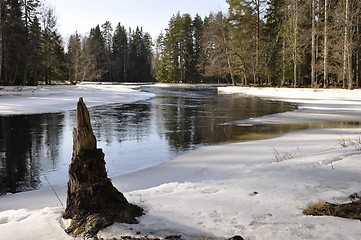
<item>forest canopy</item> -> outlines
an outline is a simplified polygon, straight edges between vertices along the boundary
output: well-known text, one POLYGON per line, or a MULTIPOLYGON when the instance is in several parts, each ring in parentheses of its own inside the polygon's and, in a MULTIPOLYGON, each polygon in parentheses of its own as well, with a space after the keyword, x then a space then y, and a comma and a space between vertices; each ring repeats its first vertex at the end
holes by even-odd
POLYGON ((229 7, 228 13, 212 13, 203 20, 197 15, 193 19, 187 14, 182 15, 178 14, 173 16, 165 33, 157 38, 158 68, 157 80, 165 82, 189 83, 210 82, 227 82, 240 85, 268 86, 319 87, 335 87, 352 88, 361 86, 360 54, 361 48, 361 1, 357 0, 267 0, 227 0, 229 7))
POLYGON ((141 28, 129 29, 119 23, 114 28, 109 21, 92 28, 86 37, 75 33, 64 43, 57 29, 57 22, 53 9, 42 5, 39 0, 2 0, 0 15, 0 85, 36 85, 40 83, 50 84, 55 81, 69 81, 74 84, 84 81, 139 82, 159 81, 169 83, 231 83, 235 85, 250 86, 334 87, 351 88, 361 87, 361 32, 361 1, 354 0, 226 0, 229 6, 228 13, 216 12, 204 17, 177 13, 169 20, 168 27, 153 41, 150 35, 141 28))

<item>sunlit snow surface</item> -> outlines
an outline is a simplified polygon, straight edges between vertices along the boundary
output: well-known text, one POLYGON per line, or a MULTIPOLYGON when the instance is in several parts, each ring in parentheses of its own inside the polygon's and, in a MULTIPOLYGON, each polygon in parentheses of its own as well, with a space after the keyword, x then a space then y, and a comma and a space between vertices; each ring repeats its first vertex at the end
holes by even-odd
POLYGON ((28 114, 41 113, 59 112, 74 109, 76 108, 76 103, 80 97, 83 97, 88 107, 121 102, 126 103, 134 101, 143 100, 153 96, 153 94, 137 91, 137 85, 121 85, 99 84, 83 84, 79 85, 67 85, 49 86, 27 87, 0 87, 0 115, 28 114))
MULTIPOLYGON (((147 214, 139 219, 140 225, 115 224, 101 232, 99 236, 108 238, 139 232, 143 235, 164 237, 170 234, 179 234, 188 239, 196 239, 203 236, 230 237, 234 235, 240 235, 247 239, 358 239, 361 233, 360 221, 329 217, 314 217, 302 215, 302 210, 309 204, 319 201, 342 202, 348 201, 347 196, 355 192, 360 192, 361 166, 359 146, 354 144, 341 148, 342 143, 355 142, 360 137, 361 129, 324 129, 294 132, 275 139, 203 147, 154 167, 112 179, 115 186, 127 196, 128 200, 143 207, 147 214), (293 156, 286 160, 285 155, 293 156)), ((63 208, 51 190, 41 190, 0 197, 0 225, 1 239, 70 239, 63 230, 67 223, 60 218, 63 208)), ((290 113, 281 114, 251 121, 292 121, 307 121, 308 117, 317 122, 317 117, 330 119, 333 115, 336 121, 341 120, 360 121, 361 103, 358 98, 361 92, 332 90, 323 95, 319 93, 313 100, 305 96, 304 90, 288 89, 281 98, 278 92, 276 98, 301 104, 300 110, 290 113), (316 116, 309 111, 318 108, 316 116), (319 102, 323 102, 321 110, 319 102)), ((55 189, 64 204, 66 197, 66 188, 55 189)), ((252 94, 265 96, 268 91, 270 95, 275 90, 263 90, 262 94, 254 92, 252 94)))

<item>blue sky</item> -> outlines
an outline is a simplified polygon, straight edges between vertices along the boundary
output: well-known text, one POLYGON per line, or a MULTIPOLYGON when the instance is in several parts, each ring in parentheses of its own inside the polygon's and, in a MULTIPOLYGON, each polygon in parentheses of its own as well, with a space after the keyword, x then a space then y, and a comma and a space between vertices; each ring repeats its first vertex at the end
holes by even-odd
POLYGON ((194 17, 197 12, 202 18, 212 12, 216 12, 220 10, 226 13, 228 6, 225 0, 101 0, 47 0, 47 3, 54 8, 57 18, 59 31, 65 39, 76 31, 83 35, 88 33, 90 29, 94 27, 98 24, 101 24, 108 20, 112 23, 113 29, 119 22, 127 28, 130 27, 134 29, 138 26, 142 26, 144 31, 149 32, 153 38, 157 37, 161 31, 167 27, 170 18, 179 11, 181 14, 188 13, 194 17))

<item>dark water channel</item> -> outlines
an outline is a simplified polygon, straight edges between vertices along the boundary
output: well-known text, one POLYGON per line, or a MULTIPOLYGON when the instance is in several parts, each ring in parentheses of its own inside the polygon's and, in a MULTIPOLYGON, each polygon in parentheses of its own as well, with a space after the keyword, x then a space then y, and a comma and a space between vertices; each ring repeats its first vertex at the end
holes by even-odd
MULTIPOLYGON (((267 101, 252 97, 246 97, 238 95, 218 95, 215 88, 202 88, 198 87, 178 88, 145 87, 143 90, 154 93, 158 96, 151 99, 130 104, 116 104, 90 108, 90 112, 94 131, 98 141, 98 145, 105 153, 106 166, 110 177, 134 171, 166 161, 174 157, 203 145, 246 140, 258 139, 281 134, 303 126, 266 125, 252 126, 233 124, 233 121, 292 110, 296 107, 286 103, 267 101)), ((67 181, 67 170, 71 159, 72 149, 72 131, 75 120, 75 110, 62 113, 10 116, 0 117, 0 194, 17 192, 49 187, 48 181, 54 186, 64 186, 67 181)))

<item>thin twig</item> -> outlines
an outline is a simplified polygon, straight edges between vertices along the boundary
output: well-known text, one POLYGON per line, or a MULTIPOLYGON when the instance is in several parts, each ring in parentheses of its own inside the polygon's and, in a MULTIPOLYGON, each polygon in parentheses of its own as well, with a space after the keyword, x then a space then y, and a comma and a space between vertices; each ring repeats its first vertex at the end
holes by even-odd
POLYGON ((45 180, 46 180, 56 196, 62 207, 64 207, 64 206, 58 195, 53 187, 49 181, 45 174, 44 175, 45 180))

